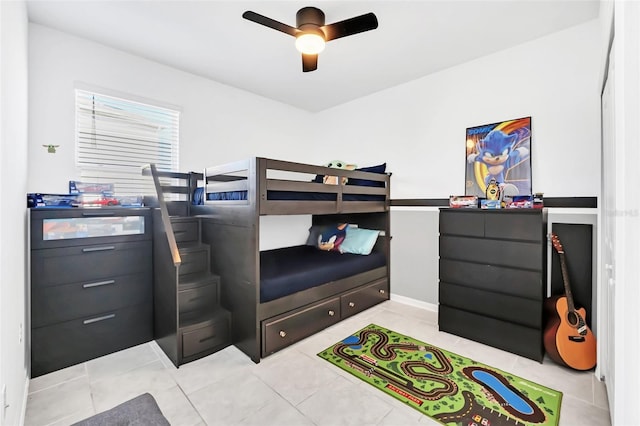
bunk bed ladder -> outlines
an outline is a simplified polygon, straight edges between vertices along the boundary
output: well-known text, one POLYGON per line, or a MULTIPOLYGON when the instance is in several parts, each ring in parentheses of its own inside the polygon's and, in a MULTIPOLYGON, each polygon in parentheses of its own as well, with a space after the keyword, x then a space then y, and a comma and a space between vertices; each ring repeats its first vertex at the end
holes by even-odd
POLYGON ((192 183, 194 179, 188 174, 159 172, 152 163, 143 174, 150 174, 153 179, 157 197, 153 214, 154 242, 154 339, 176 367, 183 364, 203 357, 230 345, 230 313, 220 305, 220 277, 211 271, 211 252, 209 244, 203 243, 201 237, 201 223, 198 217, 189 215, 191 195, 183 205, 173 201, 172 210, 182 215, 170 214, 170 204, 165 201, 164 193, 192 194, 195 187, 192 183), (186 178, 187 186, 162 186, 159 179, 162 175, 173 178, 186 178))

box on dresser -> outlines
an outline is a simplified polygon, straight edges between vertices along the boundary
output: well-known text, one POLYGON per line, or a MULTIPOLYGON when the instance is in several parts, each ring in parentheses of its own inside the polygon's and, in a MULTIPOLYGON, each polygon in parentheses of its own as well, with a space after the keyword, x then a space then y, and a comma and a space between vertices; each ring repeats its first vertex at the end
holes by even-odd
POLYGON ((30 209, 30 220, 31 285, 30 292, 31 340, 31 377, 35 377, 151 340, 153 336, 152 244, 152 227, 150 211, 144 208, 100 208, 96 209, 70 208, 64 209, 30 209))

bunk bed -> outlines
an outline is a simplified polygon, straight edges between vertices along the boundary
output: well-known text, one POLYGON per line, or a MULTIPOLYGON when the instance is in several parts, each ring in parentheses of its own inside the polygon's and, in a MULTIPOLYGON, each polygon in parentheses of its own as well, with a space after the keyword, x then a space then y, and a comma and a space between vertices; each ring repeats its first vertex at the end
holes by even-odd
POLYGON ((203 174, 204 185, 200 196, 201 204, 191 206, 191 214, 200 217, 202 240, 210 245, 212 269, 221 276, 221 303, 231 312, 232 335, 233 343, 257 363, 263 358, 323 329, 389 298, 390 221, 389 216, 390 176, 383 165, 349 171, 320 166, 255 157, 246 160, 206 168, 203 174), (260 217, 269 215, 312 215, 307 244, 260 251, 260 217), (363 230, 377 231, 370 254, 355 254, 321 250, 316 247, 317 234, 328 227, 346 223, 363 230), (337 184, 323 184, 323 176, 333 176, 337 184))

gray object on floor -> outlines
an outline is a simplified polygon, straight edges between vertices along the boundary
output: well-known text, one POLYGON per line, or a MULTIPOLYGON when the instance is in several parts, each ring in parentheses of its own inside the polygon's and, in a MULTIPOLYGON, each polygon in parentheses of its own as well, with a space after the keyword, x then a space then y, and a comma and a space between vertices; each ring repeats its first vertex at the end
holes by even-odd
POLYGON ((111 409, 95 415, 72 425, 73 426, 171 426, 162 413, 152 395, 145 393, 121 404, 111 409))

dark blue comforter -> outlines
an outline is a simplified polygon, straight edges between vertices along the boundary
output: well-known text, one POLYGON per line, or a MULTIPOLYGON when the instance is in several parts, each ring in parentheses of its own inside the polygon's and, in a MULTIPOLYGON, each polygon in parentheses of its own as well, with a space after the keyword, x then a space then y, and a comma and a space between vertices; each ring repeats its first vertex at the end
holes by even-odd
POLYGON ((260 296, 261 302, 267 302, 293 293, 380 267, 387 263, 383 252, 372 252, 369 256, 335 252, 320 251, 314 246, 303 245, 264 251, 260 252, 260 296))

